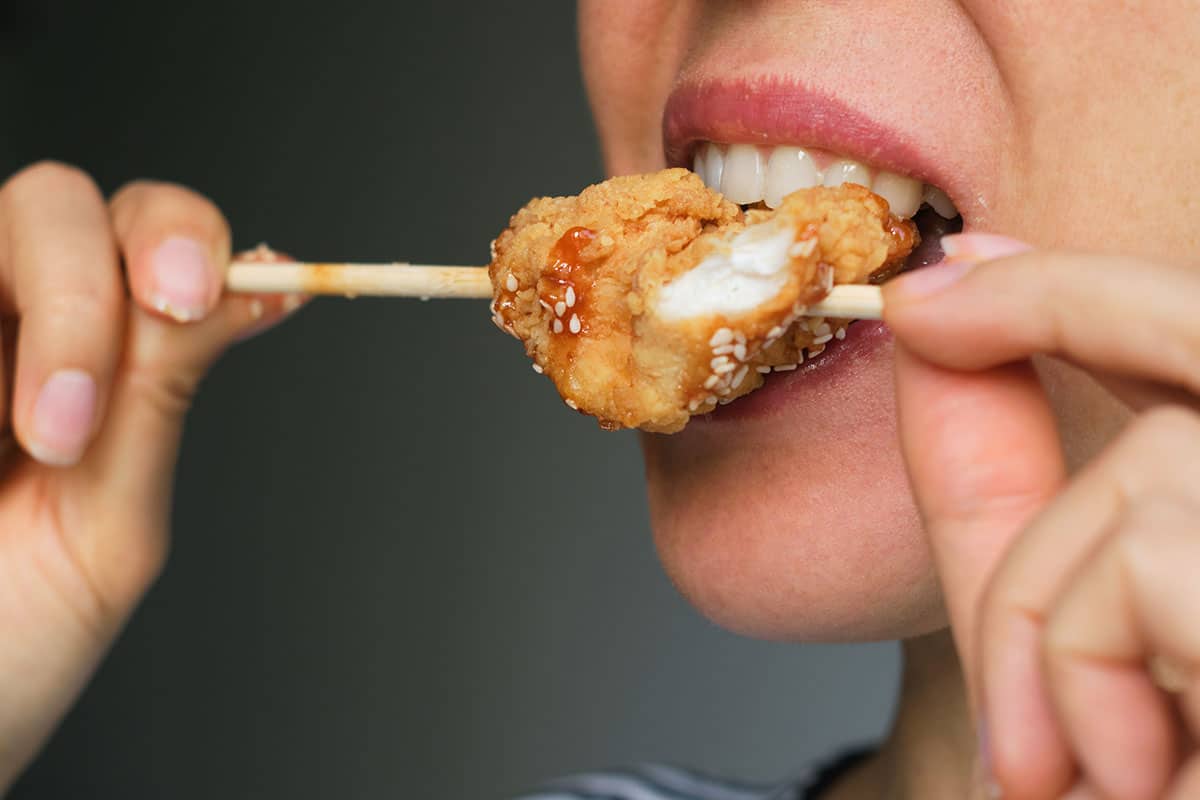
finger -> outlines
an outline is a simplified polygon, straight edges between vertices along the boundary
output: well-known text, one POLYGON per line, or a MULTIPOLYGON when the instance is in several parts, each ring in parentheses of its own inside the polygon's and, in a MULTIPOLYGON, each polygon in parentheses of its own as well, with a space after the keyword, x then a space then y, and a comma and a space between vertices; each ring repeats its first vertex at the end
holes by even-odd
POLYGON ((221 296, 225 272, 230 261, 230 230, 225 218, 212 202, 192 190, 170 183, 139 181, 125 186, 114 195, 111 203, 113 223, 126 263, 132 296, 142 307, 181 322, 196 321, 210 313, 221 296))
POLYGON ((895 359, 900 438, 910 480, 934 554, 953 631, 973 697, 976 684, 978 610, 990 576, 1019 531, 1060 487, 1065 470, 1052 414, 1030 365, 1020 364, 980 373, 955 372, 930 364, 899 345, 895 359))
POLYGON ((1194 623, 1200 607, 1200 582, 1195 581, 1195 565, 1200 563, 1200 537, 1194 527, 1198 508, 1171 501, 1140 503, 1075 579, 1047 618, 1045 660, 1051 691, 1059 716, 1089 779, 1107 797, 1155 799, 1164 795, 1179 756, 1172 705, 1154 682, 1146 664, 1152 656, 1162 654, 1190 670, 1200 663, 1200 630, 1194 623))
POLYGON ((1163 408, 1146 413, 1107 450, 1077 475, 1075 480, 1028 527, 997 570, 988 591, 980 629, 980 676, 989 732, 991 766, 995 779, 1010 797, 1034 797, 1039 787, 1065 787, 1071 778, 1072 760, 1044 675, 1042 653, 1044 621, 1067 583, 1117 526, 1124 507, 1153 495, 1184 497, 1191 491, 1189 483, 1200 467, 1200 425, 1189 411, 1163 408))
MULTIPOLYGON (((1200 391, 1200 326, 1195 324, 1195 306, 1200 297, 1200 277, 1192 271, 1126 257, 1049 252, 1030 252, 971 267, 969 263, 960 262, 913 272, 884 285, 885 318, 900 342, 933 363, 957 369, 974 370, 1029 357, 1033 353, 1052 353, 1099 371, 1185 389, 1194 398, 1200 391)), ((1157 397, 1142 386, 1125 398, 1139 403, 1158 402, 1157 397)), ((1124 394, 1129 388, 1128 381, 1111 388, 1124 394)))
POLYGON ((185 415, 206 370, 227 346, 281 320, 300 305, 296 297, 281 295, 259 297, 238 295, 224 297, 205 319, 184 326, 140 307, 131 307, 129 327, 122 367, 114 384, 110 412, 105 425, 79 469, 91 490, 85 512, 93 516, 116 513, 124 516, 103 526, 106 536, 88 538, 82 543, 83 556, 102 594, 120 608, 131 605, 157 575, 165 560, 168 543, 166 536, 174 467, 185 415))
POLYGON ((20 315, 14 379, 13 420, 15 433, 25 450, 46 465, 71 465, 78 461, 103 418, 111 380, 119 356, 124 318, 124 291, 104 201, 92 179, 74 168, 45 162, 16 174, 0 192, 0 213, 6 233, 0 264, 0 281, 7 304, 20 315))

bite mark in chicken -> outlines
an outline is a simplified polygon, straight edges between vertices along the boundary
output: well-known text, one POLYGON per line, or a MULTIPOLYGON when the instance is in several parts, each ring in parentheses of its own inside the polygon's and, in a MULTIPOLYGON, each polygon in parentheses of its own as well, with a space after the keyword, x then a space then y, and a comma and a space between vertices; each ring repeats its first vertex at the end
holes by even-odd
POLYGON ((681 430, 690 418, 760 387, 767 372, 790 369, 840 335, 849 321, 802 317, 806 307, 822 300, 834 285, 876 281, 898 270, 919 239, 913 223, 890 215, 886 201, 860 186, 817 187, 792 193, 778 209, 742 211, 687 170, 672 169, 646 175, 617 177, 587 188, 579 196, 535 199, 514 215, 508 228, 495 240, 489 273, 496 293, 492 308, 496 324, 522 341, 537 370, 549 376, 568 405, 597 418, 604 429, 633 428, 666 433, 681 430))

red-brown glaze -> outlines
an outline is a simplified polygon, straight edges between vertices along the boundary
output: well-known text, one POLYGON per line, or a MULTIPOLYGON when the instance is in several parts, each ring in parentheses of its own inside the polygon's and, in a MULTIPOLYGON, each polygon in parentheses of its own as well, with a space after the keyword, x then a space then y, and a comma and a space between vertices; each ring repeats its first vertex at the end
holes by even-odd
POLYGON ((596 232, 587 228, 578 226, 570 229, 560 237, 549 253, 549 265, 538 282, 539 298, 554 310, 559 302, 567 304, 568 288, 574 293, 574 301, 561 317, 564 327, 561 336, 583 335, 589 331, 588 306, 588 297, 592 279, 582 254, 583 249, 596 238, 596 232), (569 328, 569 321, 573 314, 578 316, 581 326, 580 334, 572 334, 569 328))

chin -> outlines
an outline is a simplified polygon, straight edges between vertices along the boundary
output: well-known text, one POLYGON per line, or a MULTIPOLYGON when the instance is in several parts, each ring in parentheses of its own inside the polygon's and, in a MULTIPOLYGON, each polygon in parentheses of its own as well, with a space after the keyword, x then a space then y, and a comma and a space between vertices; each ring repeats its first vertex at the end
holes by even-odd
POLYGON ((679 435, 642 435, 653 531, 659 556, 671 581, 694 606, 716 624, 742 635, 780 641, 855 641, 906 638, 942 628, 946 622, 932 560, 908 486, 897 440, 891 377, 891 339, 882 325, 855 323, 845 341, 797 371, 771 377, 767 387, 708 416, 694 419, 679 435))

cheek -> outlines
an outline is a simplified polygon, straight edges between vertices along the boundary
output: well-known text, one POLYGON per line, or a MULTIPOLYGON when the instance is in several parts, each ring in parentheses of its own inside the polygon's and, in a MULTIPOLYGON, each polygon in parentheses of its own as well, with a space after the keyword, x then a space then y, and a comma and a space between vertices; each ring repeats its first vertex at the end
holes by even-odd
POLYGON ((882 448, 851 470, 826 470, 801 441, 777 443, 773 448, 749 446, 726 448, 717 442, 679 437, 647 438, 645 448, 653 528, 659 556, 672 582, 692 604, 716 624, 742 634, 763 639, 841 641, 905 638, 944 627, 945 618, 932 561, 907 486, 900 457, 894 447, 882 448))

